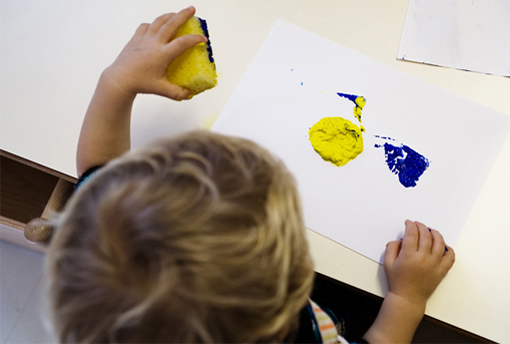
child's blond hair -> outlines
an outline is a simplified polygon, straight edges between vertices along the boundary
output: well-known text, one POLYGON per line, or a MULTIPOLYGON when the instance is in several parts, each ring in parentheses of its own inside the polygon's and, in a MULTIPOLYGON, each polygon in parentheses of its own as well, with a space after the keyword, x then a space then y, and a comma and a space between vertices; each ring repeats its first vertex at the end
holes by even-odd
POLYGON ((55 334, 61 342, 248 342, 283 340, 282 335, 294 327, 300 310, 306 303, 312 286, 313 270, 306 240, 299 201, 294 179, 282 162, 251 141, 205 132, 194 132, 172 139, 164 140, 129 153, 105 166, 72 197, 64 211, 55 221, 55 231, 47 254, 46 269, 49 308, 55 334))

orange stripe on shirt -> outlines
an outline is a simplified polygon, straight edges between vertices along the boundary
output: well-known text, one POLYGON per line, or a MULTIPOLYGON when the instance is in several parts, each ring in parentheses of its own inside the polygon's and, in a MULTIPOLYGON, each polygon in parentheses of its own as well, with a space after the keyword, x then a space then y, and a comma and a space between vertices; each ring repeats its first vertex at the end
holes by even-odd
POLYGON ((335 327, 334 323, 330 322, 320 326, 320 330, 326 330, 335 328, 335 327))

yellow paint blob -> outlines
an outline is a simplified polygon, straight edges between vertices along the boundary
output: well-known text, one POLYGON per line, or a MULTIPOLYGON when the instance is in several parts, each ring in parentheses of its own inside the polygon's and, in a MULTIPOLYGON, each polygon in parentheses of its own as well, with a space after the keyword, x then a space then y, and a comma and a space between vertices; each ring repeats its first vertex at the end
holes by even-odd
POLYGON ((355 100, 355 103, 362 109, 363 109, 366 103, 366 98, 362 96, 358 96, 355 100))
POLYGON ((363 151, 363 145, 362 130, 350 121, 341 117, 324 117, 310 128, 309 133, 309 139, 316 152, 325 160, 331 162, 337 166, 342 166, 354 159, 363 151))
POLYGON ((361 119, 362 111, 366 103, 366 99, 362 96, 358 96, 355 100, 356 107, 354 107, 353 111, 355 116, 361 124, 361 119))

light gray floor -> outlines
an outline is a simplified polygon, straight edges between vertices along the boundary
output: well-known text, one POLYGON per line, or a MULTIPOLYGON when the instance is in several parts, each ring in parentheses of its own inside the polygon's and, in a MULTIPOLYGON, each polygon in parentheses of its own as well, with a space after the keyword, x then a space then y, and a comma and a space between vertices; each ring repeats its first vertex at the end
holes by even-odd
POLYGON ((41 304, 43 290, 42 285, 43 261, 44 255, 15 245, 0 241, 0 344, 15 343, 54 343, 44 326, 44 316, 41 304))

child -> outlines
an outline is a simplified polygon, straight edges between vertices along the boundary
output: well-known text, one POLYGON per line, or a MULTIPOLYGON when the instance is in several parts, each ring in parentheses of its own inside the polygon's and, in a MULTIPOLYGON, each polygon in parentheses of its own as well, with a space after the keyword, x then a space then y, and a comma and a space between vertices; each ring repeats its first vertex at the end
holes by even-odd
MULTIPOLYGON (((206 40, 204 36, 190 35, 172 39, 179 28, 196 10, 191 6, 176 14, 164 14, 150 24, 142 24, 114 62, 102 74, 84 120, 77 153, 77 168, 81 176, 79 188, 55 221, 55 231, 48 250, 45 275, 47 279, 48 301, 53 329, 60 342, 277 342, 295 340, 301 311, 309 311, 319 341, 330 342, 340 340, 329 317, 309 299, 313 282, 313 267, 305 237, 303 221, 294 179, 282 162, 254 143, 244 139, 224 136, 208 132, 194 132, 158 142, 130 152, 130 118, 133 101, 138 93, 153 93, 176 100, 188 99, 189 91, 166 81, 166 66, 187 49, 206 40)), ((410 342, 416 328, 424 314, 426 301, 454 263, 454 251, 450 248, 446 251, 442 235, 418 222, 407 221, 404 239, 387 244, 384 263, 389 289, 377 319, 363 338, 369 342, 410 342)))

